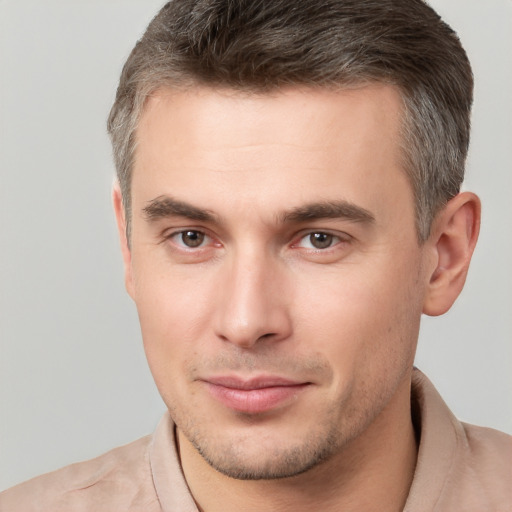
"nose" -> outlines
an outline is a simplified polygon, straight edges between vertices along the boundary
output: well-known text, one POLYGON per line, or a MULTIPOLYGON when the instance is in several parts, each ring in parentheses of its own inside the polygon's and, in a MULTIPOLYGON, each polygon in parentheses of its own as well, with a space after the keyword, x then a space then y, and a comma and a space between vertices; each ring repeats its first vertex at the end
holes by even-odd
POLYGON ((275 342, 283 340, 289 337, 292 330, 292 326, 285 284, 285 269, 280 268, 279 262, 273 261, 271 257, 261 254, 243 257, 239 255, 226 262, 219 288, 215 327, 216 335, 222 340, 247 349, 251 348, 263 340, 275 342))

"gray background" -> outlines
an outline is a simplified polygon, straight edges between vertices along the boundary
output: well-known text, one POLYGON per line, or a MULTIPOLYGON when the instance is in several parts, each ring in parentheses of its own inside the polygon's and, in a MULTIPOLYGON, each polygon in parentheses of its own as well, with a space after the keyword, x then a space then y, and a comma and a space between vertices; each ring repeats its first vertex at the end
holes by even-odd
MULTIPOLYGON (((121 262, 110 203, 110 189, 114 173, 104 124, 114 93, 122 63, 154 13, 162 4, 161 0, 99 0, 83 2, 64 0, 0 0, 0 475, 0 489, 43 472, 99 454, 116 445, 123 444, 152 431, 164 409, 145 362, 135 309, 124 291, 121 262)), ((512 332, 512 201, 512 136, 512 3, 508 0, 435 0, 433 4, 459 34, 472 60, 476 77, 476 94, 473 121, 474 128, 466 188, 478 192, 484 202, 482 233, 465 291, 452 311, 440 318, 424 320, 417 364, 429 375, 457 415, 464 420, 512 432, 511 336, 512 332)))

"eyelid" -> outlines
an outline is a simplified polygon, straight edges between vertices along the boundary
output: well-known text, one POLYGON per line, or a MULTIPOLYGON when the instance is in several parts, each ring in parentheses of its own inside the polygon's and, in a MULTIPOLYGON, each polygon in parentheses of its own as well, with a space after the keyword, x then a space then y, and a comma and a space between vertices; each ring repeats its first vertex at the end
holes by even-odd
POLYGON ((331 236, 338 240, 330 246, 324 249, 312 248, 304 248, 304 249, 317 252, 326 252, 334 248, 341 243, 348 243, 354 238, 346 233, 328 229, 307 229, 309 230, 304 230, 297 234, 294 238, 294 242, 292 243, 292 247, 299 247, 300 242, 306 238, 314 234, 323 234, 331 236))
MULTIPOLYGON (((203 227, 185 226, 165 229, 160 235, 161 239, 158 243, 170 242, 179 250, 191 252, 196 252, 213 247, 220 247, 224 244, 219 241, 218 237, 214 235, 207 229, 203 227), (189 247, 172 239, 189 231, 197 232, 204 234, 205 238, 202 244, 196 247, 189 247)), ((354 238, 347 233, 331 229, 310 229, 302 230, 294 236, 290 247, 294 248, 303 249, 312 253, 326 253, 330 251, 336 250, 337 246, 350 243, 354 238), (328 235, 334 237, 335 239, 332 245, 326 248, 302 247, 299 245, 306 237, 319 233, 328 235)))
POLYGON ((186 226, 183 227, 175 228, 169 228, 163 231, 161 235, 161 239, 159 243, 171 242, 172 244, 180 250, 189 251, 198 251, 207 248, 216 238, 208 232, 208 230, 201 228, 186 226), (174 238, 187 232, 192 232, 202 233, 205 237, 204 242, 200 245, 196 247, 189 247, 184 244, 177 242, 174 238))
POLYGON ((202 249, 207 246, 208 246, 211 241, 211 237, 202 231, 196 230, 186 229, 188 230, 183 230, 172 235, 171 234, 171 239, 173 239, 175 244, 181 248, 187 250, 197 250, 202 249), (202 239, 200 244, 196 246, 187 246, 183 241, 183 236, 189 233, 194 233, 198 234, 203 235, 203 239, 202 239))

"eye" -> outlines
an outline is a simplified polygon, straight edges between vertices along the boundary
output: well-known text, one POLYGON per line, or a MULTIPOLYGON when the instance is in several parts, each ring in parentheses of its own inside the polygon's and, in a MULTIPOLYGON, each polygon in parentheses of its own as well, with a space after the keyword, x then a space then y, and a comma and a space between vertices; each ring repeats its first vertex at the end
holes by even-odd
POLYGON ((297 246, 302 248, 320 250, 327 249, 333 246, 342 241, 340 237, 326 232, 312 232, 314 233, 309 233, 300 239, 297 246))
POLYGON ((179 246, 187 248, 197 248, 201 246, 206 242, 210 242, 210 238, 203 232, 196 230, 185 230, 174 234, 170 238, 179 246))

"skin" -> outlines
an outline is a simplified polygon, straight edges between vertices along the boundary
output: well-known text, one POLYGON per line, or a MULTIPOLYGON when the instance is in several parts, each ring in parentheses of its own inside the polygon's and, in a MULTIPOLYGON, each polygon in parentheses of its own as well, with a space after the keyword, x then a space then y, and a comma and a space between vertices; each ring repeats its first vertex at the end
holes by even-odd
POLYGON ((185 477, 201 511, 254 510, 397 510, 403 508, 414 471, 417 449, 410 414, 410 381, 421 313, 439 315, 449 308, 461 290, 478 231, 479 203, 475 195, 466 192, 451 200, 436 219, 429 241, 419 246, 415 229, 413 193, 401 165, 399 137, 402 100, 392 86, 373 85, 341 91, 288 88, 269 95, 246 95, 232 91, 198 88, 187 91, 158 90, 148 101, 137 131, 138 142, 132 185, 132 237, 129 245, 124 235, 125 221, 119 187, 114 188, 114 200, 125 264, 127 289, 138 309, 146 354, 155 382, 177 426, 180 455, 185 477), (244 381, 279 377, 298 385, 282 400, 267 408, 251 399, 239 411, 212 394, 212 380, 226 378, 244 381))

